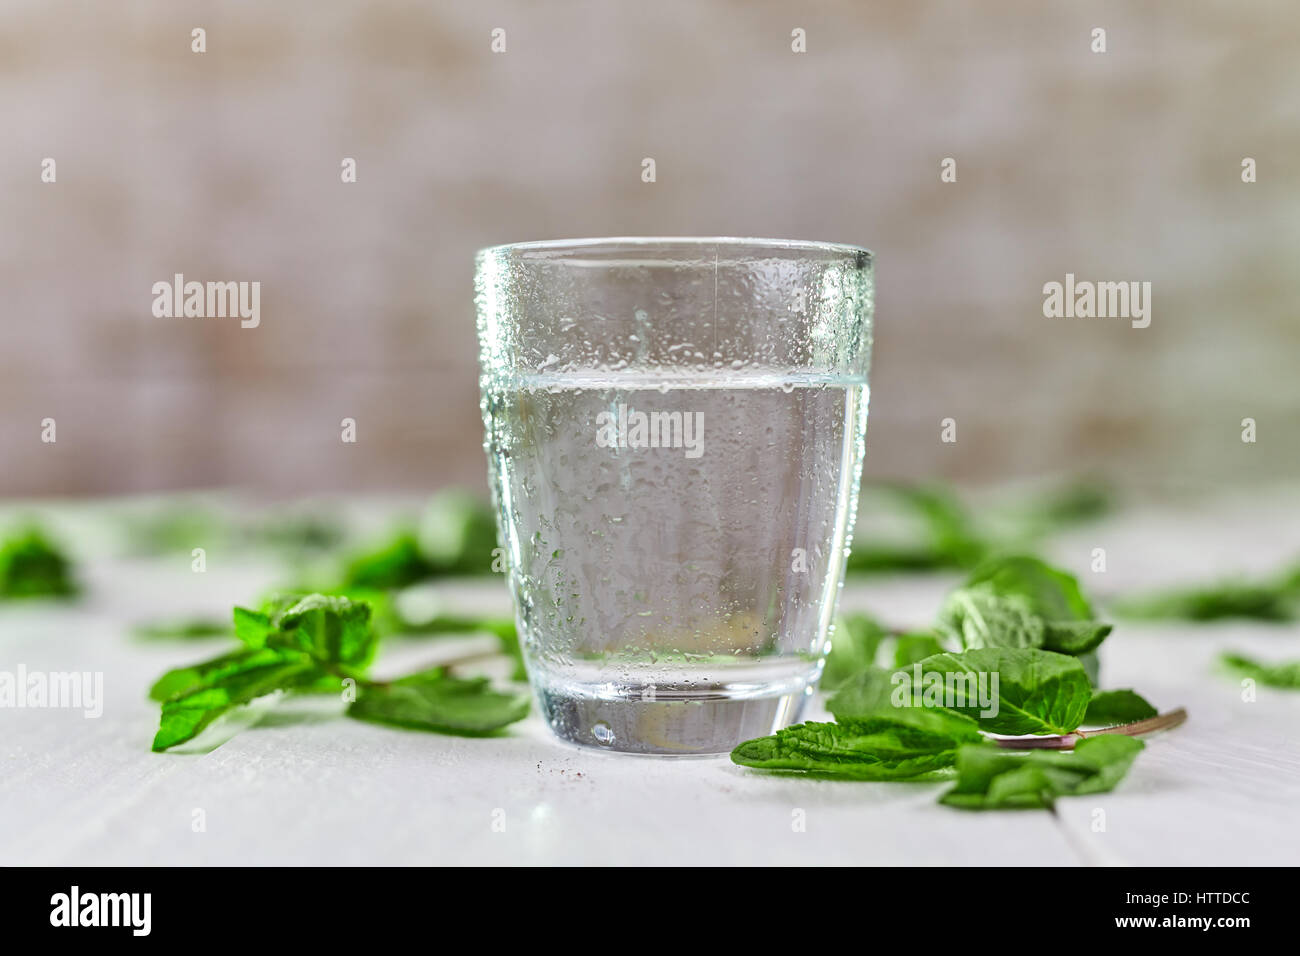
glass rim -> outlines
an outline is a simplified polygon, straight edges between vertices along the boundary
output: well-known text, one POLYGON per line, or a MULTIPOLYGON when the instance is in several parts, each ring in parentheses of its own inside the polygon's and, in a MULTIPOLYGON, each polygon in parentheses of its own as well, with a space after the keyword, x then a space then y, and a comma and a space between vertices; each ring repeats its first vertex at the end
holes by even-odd
POLYGON ((611 251, 620 246, 649 249, 656 247, 691 247, 727 246, 742 252, 791 251, 838 256, 864 257, 870 262, 874 262, 874 253, 865 247, 851 244, 811 240, 715 236, 613 236, 566 239, 536 240, 499 244, 480 248, 475 255, 476 261, 508 254, 522 253, 557 254, 597 250, 608 247, 611 251))

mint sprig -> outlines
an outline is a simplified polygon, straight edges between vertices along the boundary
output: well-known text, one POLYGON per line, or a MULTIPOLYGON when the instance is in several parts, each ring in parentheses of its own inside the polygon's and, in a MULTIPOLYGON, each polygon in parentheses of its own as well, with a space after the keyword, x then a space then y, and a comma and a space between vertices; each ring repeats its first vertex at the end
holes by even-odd
POLYGON ((442 732, 488 734, 522 718, 528 711, 527 696, 496 692, 485 679, 462 680, 441 668, 386 682, 370 680, 365 674, 378 646, 368 603, 335 595, 315 594, 275 598, 258 610, 235 608, 233 629, 244 647, 193 666, 171 670, 155 683, 149 696, 162 702, 160 725, 152 747, 159 752, 191 740, 228 711, 262 697, 278 693, 340 690, 347 679, 357 688, 357 697, 348 710, 350 716, 442 732))

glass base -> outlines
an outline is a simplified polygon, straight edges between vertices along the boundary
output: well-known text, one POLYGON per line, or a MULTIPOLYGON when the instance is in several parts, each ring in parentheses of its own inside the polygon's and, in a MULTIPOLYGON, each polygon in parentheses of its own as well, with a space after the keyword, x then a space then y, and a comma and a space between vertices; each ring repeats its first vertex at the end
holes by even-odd
POLYGON ((559 739, 582 746, 622 753, 674 756, 729 754, 740 742, 767 735, 799 720, 812 690, 811 679, 799 681, 793 689, 787 684, 771 688, 713 686, 655 686, 644 691, 634 686, 612 689, 610 684, 575 685, 535 682, 536 695, 544 717, 559 739))

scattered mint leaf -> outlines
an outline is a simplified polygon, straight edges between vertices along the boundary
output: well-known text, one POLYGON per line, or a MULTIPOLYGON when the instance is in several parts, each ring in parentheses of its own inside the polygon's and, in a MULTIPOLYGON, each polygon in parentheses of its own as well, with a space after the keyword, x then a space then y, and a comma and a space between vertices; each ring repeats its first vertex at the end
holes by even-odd
POLYGON ((1026 596, 1019 594, 1000 594, 986 583, 957 589, 949 595, 940 611, 939 626, 956 637, 964 649, 1005 647, 1016 648, 1036 648, 1044 645, 1046 625, 1026 596))
POLYGON ((1300 660, 1292 660, 1273 663, 1265 663, 1238 653, 1225 653, 1221 655, 1221 662, 1240 675, 1254 679, 1259 684, 1284 689, 1300 689, 1300 660))
POLYGON ((370 606, 363 602, 356 602, 344 597, 314 594, 301 599, 280 614, 275 622, 277 631, 266 639, 266 645, 304 651, 319 661, 351 667, 365 667, 374 656, 376 641, 370 625, 370 606))
POLYGON ((31 526, 13 533, 0 542, 0 598, 32 598, 45 597, 66 598, 75 595, 79 590, 72 576, 72 564, 66 555, 38 528, 31 526))
POLYGON ((156 621, 136 625, 132 630, 133 635, 144 640, 194 640, 213 637, 228 636, 232 633, 230 625, 220 620, 202 617, 156 621))
POLYGON ((355 587, 385 589, 405 587, 432 576, 433 569, 420 552, 418 542, 413 532, 403 530, 377 549, 356 556, 350 560, 344 574, 344 589, 355 587))
POLYGON ((1273 622, 1289 622, 1300 616, 1300 582, 1294 572, 1272 582, 1227 581, 1193 588, 1169 590, 1114 602, 1114 612, 1126 618, 1151 620, 1170 619, 1204 622, 1235 618, 1273 622))
POLYGON ((528 695, 495 691, 486 678, 461 679, 447 675, 442 668, 415 674, 386 684, 360 686, 358 698, 349 706, 348 715, 354 718, 412 728, 468 735, 489 734, 525 717, 531 707, 528 695))
MULTIPOLYGON (((199 676, 197 682, 167 697, 162 706, 160 726, 152 745, 154 752, 160 752, 192 739, 215 720, 233 708, 274 692, 292 689, 320 675, 320 671, 307 655, 266 648, 259 650, 245 650, 191 669, 199 676)), ((166 690, 164 683, 173 675, 167 675, 154 688, 155 694, 166 690)))
POLYGON ((1124 776, 1144 744, 1136 738, 1119 735, 1102 735, 1081 740, 1072 752, 1044 751, 1008 752, 987 744, 963 746, 956 755, 957 784, 939 799, 943 804, 966 809, 1011 809, 1050 808, 1057 797, 1103 792, 1113 789, 1124 776))
POLYGON ((1135 722, 1158 716, 1158 711, 1151 704, 1131 689, 1112 690, 1095 692, 1088 705, 1084 720, 1084 724, 1096 726, 1111 726, 1135 722))
MULTIPOLYGON (((1002 608, 1007 614, 1012 606, 1041 619, 1043 630, 1041 645, 1025 644, 1011 646, 1040 646, 1046 650, 1078 656, 1096 648, 1111 631, 1112 626, 1096 620, 1092 607, 1083 594, 1075 577, 1032 556, 1014 555, 988 561, 974 571, 963 590, 996 595, 1010 602, 1002 608)), ((1014 634, 1002 640, 1021 639, 1014 634)))
POLYGON ((834 691, 859 674, 873 666, 878 649, 887 633, 878 621, 866 614, 852 613, 840 616, 836 622, 835 630, 831 638, 831 649, 827 657, 820 683, 823 690, 834 691))
POLYGON ((490 573, 493 569, 494 551, 498 546, 496 515, 491 507, 471 493, 459 490, 452 490, 434 494, 425 510, 418 531, 419 550, 435 575, 474 575, 490 573))
POLYGON ((970 720, 940 711, 902 708, 841 723, 806 723, 786 728, 773 735, 741 743, 731 754, 733 762, 744 766, 772 770, 800 771, 859 780, 895 780, 919 776, 952 765, 959 746, 981 739, 976 725, 970 720))
POLYGON ((949 490, 936 486, 885 485, 878 488, 895 499, 900 509, 920 526, 922 539, 916 542, 857 544, 851 549, 847 562, 847 571, 854 572, 921 571, 973 567, 987 552, 990 546, 976 531, 968 511, 949 490))

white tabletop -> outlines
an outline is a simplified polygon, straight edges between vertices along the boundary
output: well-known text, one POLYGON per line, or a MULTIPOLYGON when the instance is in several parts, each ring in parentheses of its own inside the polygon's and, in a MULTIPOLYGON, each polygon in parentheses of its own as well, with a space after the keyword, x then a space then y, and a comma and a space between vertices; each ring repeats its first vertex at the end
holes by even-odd
MULTIPOLYGON (((1058 801, 1057 811, 963 812, 935 803, 947 784, 833 782, 769 775, 733 766, 727 758, 644 758, 575 749, 555 742, 535 714, 499 739, 471 739, 392 729, 342 718, 337 702, 297 698, 250 712, 198 752, 154 754, 149 749, 159 709, 144 696, 151 681, 166 669, 218 652, 224 642, 140 642, 125 632, 144 616, 227 611, 265 590, 269 567, 227 565, 210 553, 206 573, 192 574, 188 562, 97 561, 88 570, 89 596, 76 605, 26 604, 0 606, 0 668, 54 671, 103 671, 105 706, 98 720, 70 710, 0 710, 0 863, 7 864, 1123 864, 1295 864, 1300 856, 1300 694, 1260 688, 1255 702, 1244 702, 1237 680, 1217 672, 1213 659, 1228 646, 1267 658, 1300 657, 1300 634, 1295 627, 1237 623, 1213 626, 1121 624, 1103 649, 1103 685, 1138 689, 1162 710, 1185 705, 1191 717, 1185 726, 1152 739, 1116 792, 1058 801)), ((1296 555, 1297 510, 1259 499, 1190 510, 1150 509, 1116 518, 1053 543, 1051 556, 1085 573, 1091 547, 1106 546, 1110 570, 1085 581, 1098 594, 1210 576, 1227 569, 1270 570, 1296 555)), ((898 625, 925 624, 952 578, 872 578, 847 588, 843 606, 867 609, 898 625)), ((432 660, 469 640, 397 643, 379 662, 393 668, 432 660)), ((448 600, 484 610, 508 607, 500 581, 448 586, 448 600)))

